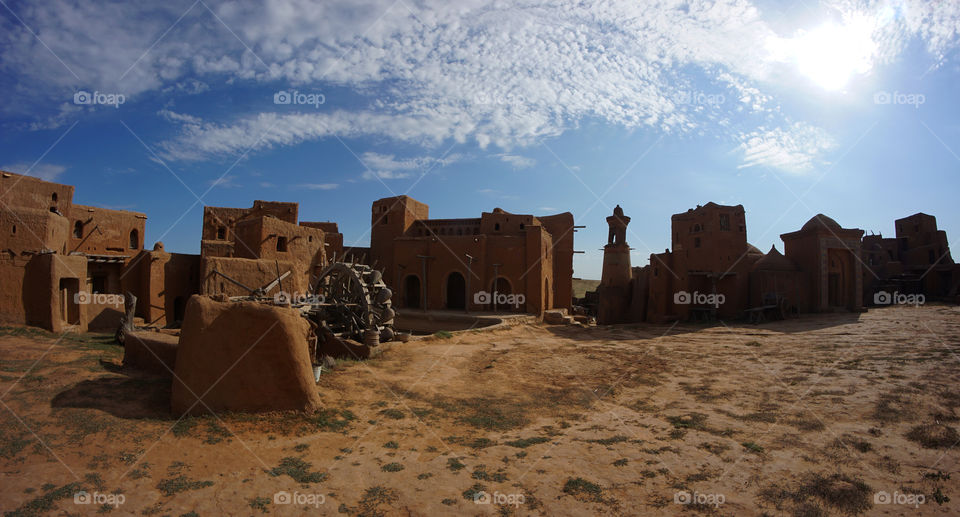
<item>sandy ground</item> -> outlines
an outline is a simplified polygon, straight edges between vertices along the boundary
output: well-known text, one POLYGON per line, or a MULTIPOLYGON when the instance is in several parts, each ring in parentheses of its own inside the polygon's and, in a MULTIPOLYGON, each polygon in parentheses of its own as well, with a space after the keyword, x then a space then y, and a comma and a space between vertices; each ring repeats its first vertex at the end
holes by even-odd
POLYGON ((957 515, 960 511, 957 434, 960 399, 960 308, 944 306, 882 308, 862 314, 821 315, 759 325, 575 327, 534 325, 442 336, 395 346, 385 356, 364 363, 346 362, 321 380, 319 390, 327 408, 320 414, 223 415, 180 419, 169 414, 169 380, 139 376, 120 367, 121 350, 99 335, 52 335, 29 329, 0 329, 0 508, 9 515, 111 513, 115 515, 512 515, 670 515, 690 512, 723 515, 957 515))

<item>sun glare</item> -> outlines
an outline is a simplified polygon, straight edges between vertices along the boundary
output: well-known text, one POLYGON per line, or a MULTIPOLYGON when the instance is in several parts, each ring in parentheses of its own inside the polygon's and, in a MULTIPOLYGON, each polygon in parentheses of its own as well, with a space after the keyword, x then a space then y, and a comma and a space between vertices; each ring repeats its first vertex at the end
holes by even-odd
POLYGON ((839 90, 845 87, 853 76, 866 73, 871 69, 877 46, 872 37, 872 25, 865 17, 842 24, 827 23, 809 31, 802 32, 793 38, 773 40, 768 47, 776 57, 792 61, 796 64, 798 71, 826 90, 839 90))

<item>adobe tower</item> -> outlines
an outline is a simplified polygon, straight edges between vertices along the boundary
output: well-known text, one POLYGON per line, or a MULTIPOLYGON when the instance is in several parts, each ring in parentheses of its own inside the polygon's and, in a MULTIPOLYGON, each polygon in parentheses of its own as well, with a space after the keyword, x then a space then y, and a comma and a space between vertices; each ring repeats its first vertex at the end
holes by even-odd
POLYGON ((598 308, 598 322, 602 324, 609 324, 621 322, 625 316, 630 304, 630 286, 632 274, 630 258, 630 248, 625 239, 626 230, 631 218, 625 216, 621 207, 618 205, 614 208, 613 215, 606 218, 609 227, 608 242, 604 247, 604 257, 601 280, 598 290, 600 294, 600 302, 598 308))

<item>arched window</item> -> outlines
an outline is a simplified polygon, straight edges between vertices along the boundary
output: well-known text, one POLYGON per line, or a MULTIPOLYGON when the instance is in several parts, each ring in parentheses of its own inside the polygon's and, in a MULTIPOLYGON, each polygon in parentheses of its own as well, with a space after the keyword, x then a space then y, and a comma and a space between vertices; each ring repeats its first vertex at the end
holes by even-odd
POLYGON ((74 230, 73 233, 75 238, 82 238, 83 236, 83 226, 84 226, 82 221, 76 221, 74 226, 74 230))
POLYGON ((58 194, 55 192, 53 192, 52 195, 52 200, 53 202, 57 202, 58 200, 58 194))
POLYGON ((133 229, 130 233, 129 238, 129 249, 135 249, 139 248, 139 235, 137 229, 133 229))

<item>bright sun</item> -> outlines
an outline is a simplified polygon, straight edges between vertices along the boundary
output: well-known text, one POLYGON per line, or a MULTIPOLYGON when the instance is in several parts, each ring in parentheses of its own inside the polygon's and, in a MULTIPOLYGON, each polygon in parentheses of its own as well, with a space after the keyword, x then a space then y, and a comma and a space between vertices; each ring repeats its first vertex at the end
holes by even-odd
POLYGON ((877 46, 872 37, 872 25, 866 19, 862 18, 840 25, 828 23, 809 31, 800 32, 795 38, 773 40, 768 47, 777 58, 794 61, 799 71, 824 89, 831 90, 841 90, 854 75, 867 73, 870 69, 877 46))

